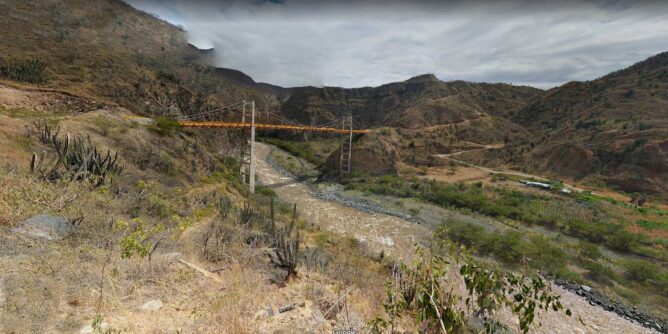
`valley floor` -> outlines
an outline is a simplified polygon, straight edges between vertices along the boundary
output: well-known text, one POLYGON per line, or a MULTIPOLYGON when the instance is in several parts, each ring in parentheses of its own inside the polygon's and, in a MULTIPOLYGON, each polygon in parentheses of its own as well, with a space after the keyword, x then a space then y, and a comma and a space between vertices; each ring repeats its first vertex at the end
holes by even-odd
MULTIPOLYGON (((266 159, 270 151, 270 147, 264 144, 258 144, 257 155, 259 180, 264 185, 274 190, 282 200, 297 203, 307 220, 323 229, 351 236, 370 242, 373 248, 386 250, 390 253, 410 258, 416 243, 423 243, 431 232, 430 228, 392 216, 364 212, 336 203, 315 198, 312 194, 310 187, 282 174, 267 163, 266 159)), ((626 320, 612 313, 591 305, 585 299, 556 285, 552 287, 563 296, 564 307, 569 308, 574 312, 570 318, 564 314, 552 312, 540 315, 536 320, 543 325, 534 330, 540 333, 649 333, 654 332, 635 323, 626 320)), ((505 320, 512 324, 512 318, 506 314, 505 320)))

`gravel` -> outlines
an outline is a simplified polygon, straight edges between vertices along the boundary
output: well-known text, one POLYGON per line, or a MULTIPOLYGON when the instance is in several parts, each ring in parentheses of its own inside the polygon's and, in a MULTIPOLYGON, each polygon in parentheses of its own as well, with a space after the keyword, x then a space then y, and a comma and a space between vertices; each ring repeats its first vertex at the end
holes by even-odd
MULTIPOLYGON (((335 202, 364 212, 391 215, 412 222, 420 224, 425 223, 417 217, 395 210, 383 207, 371 201, 362 199, 353 199, 344 197, 340 194, 340 190, 333 187, 323 190, 317 189, 314 179, 307 179, 298 177, 289 172, 278 163, 276 162, 271 153, 267 157, 266 161, 271 167, 275 169, 281 174, 301 182, 309 186, 312 195, 317 198, 323 200, 335 202)), ((272 147, 272 153, 275 148, 272 147)))
MULTIPOLYGON (((630 307, 617 301, 614 301, 589 287, 559 279, 554 279, 555 284, 575 293, 580 296, 586 298, 590 305, 601 307, 607 311, 616 313, 620 317, 636 322, 647 328, 653 329, 663 333, 668 333, 668 322, 648 314, 638 311, 636 307, 630 307)), ((314 179, 306 179, 297 177, 282 167, 273 159, 270 153, 266 160, 266 162, 284 176, 289 177, 302 182, 310 187, 313 196, 322 200, 332 201, 364 212, 385 214, 395 216, 413 222, 420 224, 424 223, 420 218, 401 212, 383 207, 370 201, 362 199, 352 199, 344 197, 340 193, 341 190, 334 186, 328 187, 328 189, 322 190, 316 188, 316 184, 314 179)), ((272 151, 276 148, 272 147, 272 151)))
POLYGON ((662 333, 668 333, 668 322, 648 314, 638 311, 636 307, 625 305, 620 302, 612 300, 591 288, 590 287, 581 285, 560 279, 555 279, 554 283, 586 299, 590 305, 601 307, 607 311, 616 313, 618 316, 638 323, 645 327, 657 330, 662 333))

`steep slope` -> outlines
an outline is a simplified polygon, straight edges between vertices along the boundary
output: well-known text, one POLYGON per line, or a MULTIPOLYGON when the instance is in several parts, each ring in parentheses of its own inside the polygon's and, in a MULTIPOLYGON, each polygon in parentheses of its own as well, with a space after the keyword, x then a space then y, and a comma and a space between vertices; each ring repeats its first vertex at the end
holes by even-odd
POLYGON ((255 99, 261 104, 276 104, 275 91, 270 89, 256 90, 257 84, 241 72, 216 68, 209 65, 213 57, 212 50, 200 50, 187 43, 186 32, 179 28, 140 11, 119 0, 16 1, 0 0, 3 14, 0 18, 0 43, 3 47, 3 53, 0 57, 0 79, 47 88, 53 88, 123 106, 137 112, 156 114, 189 113, 204 108, 237 101, 242 98, 255 99))
MULTIPOLYGON (((471 83, 462 81, 442 82, 432 75, 428 74, 415 77, 403 82, 392 83, 377 87, 350 89, 332 87, 318 88, 313 87, 295 88, 291 96, 281 107, 285 115, 302 123, 319 124, 333 121, 348 114, 354 116, 354 128, 371 128, 388 127, 397 129, 376 129, 372 134, 361 137, 355 148, 352 164, 355 170, 373 173, 396 173, 399 164, 421 164, 430 163, 430 156, 461 150, 476 149, 486 145, 503 145, 507 142, 519 142, 530 135, 523 128, 507 120, 526 105, 531 99, 542 94, 541 90, 529 87, 521 87, 504 84, 471 83)), ((338 170, 338 153, 334 152, 325 166, 328 176, 338 170)))
POLYGON ((662 53, 625 69, 588 82, 572 82, 551 90, 531 103, 512 118, 535 134, 532 146, 523 163, 530 169, 575 178, 600 178, 605 182, 627 192, 641 192, 665 195, 668 191, 668 53, 662 53))

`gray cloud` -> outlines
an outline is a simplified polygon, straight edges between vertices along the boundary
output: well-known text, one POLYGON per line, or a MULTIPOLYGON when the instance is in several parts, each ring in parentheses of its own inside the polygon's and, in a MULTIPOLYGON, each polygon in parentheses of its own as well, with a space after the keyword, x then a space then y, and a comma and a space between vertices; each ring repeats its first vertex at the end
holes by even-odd
POLYGON ((255 80, 285 86, 318 85, 353 87, 374 86, 393 81, 399 81, 423 73, 433 73, 442 80, 463 80, 523 84, 546 88, 555 86, 571 80, 590 80, 626 66, 667 49, 668 43, 668 6, 667 2, 618 0, 602 1, 508 1, 504 2, 466 1, 361 1, 345 0, 333 2, 286 0, 189 1, 185 0, 130 0, 131 5, 186 27, 192 43, 203 48, 215 47, 217 66, 238 69, 252 76, 255 80))

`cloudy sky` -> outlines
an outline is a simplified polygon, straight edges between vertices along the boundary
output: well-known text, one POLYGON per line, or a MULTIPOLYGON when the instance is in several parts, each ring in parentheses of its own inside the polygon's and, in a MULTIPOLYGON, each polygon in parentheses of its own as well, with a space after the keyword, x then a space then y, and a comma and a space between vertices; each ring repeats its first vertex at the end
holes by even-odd
POLYGON ((461 80, 522 84, 548 89, 572 80, 590 80, 627 66, 660 52, 668 51, 668 1, 630 1, 626 0, 538 1, 373 1, 238 0, 220 1, 170 0, 127 0, 134 6, 185 28, 188 32, 191 43, 201 48, 215 48, 217 65, 243 71, 257 80, 287 87, 304 85, 353 87, 372 86, 403 80, 419 74, 432 73, 442 80, 461 80))

